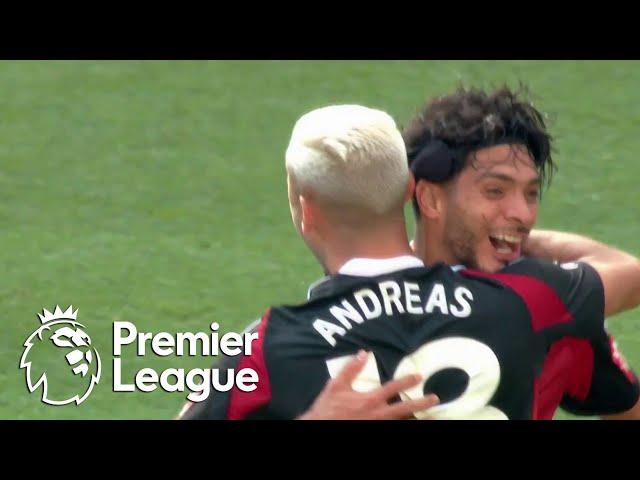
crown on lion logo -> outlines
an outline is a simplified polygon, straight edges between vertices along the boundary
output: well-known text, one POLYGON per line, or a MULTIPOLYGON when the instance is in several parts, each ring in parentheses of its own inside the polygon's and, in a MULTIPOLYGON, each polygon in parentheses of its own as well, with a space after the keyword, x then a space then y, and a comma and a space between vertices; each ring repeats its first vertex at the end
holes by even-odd
POLYGON ((74 312, 71 304, 65 311, 62 311, 57 304, 53 313, 47 310, 48 309, 43 309, 43 314, 37 314, 42 324, 55 320, 64 319, 76 320, 77 316, 78 308, 74 312))

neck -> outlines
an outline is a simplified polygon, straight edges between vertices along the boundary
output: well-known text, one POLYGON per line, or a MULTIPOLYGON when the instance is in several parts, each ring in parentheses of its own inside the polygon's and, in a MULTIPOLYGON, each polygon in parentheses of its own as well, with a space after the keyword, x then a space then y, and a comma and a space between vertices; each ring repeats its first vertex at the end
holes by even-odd
POLYGON ((432 226, 426 226, 424 220, 420 220, 416 224, 415 238, 414 243, 415 255, 422 259, 424 263, 428 265, 439 262, 443 262, 452 265, 458 263, 455 257, 439 236, 441 234, 432 226))
POLYGON ((404 221, 398 225, 394 225, 393 228, 388 227, 363 231, 358 234, 330 242, 333 246, 326 251, 323 260, 323 264, 329 273, 334 274, 347 262, 354 258, 384 259, 407 255, 415 255, 409 245, 404 221))

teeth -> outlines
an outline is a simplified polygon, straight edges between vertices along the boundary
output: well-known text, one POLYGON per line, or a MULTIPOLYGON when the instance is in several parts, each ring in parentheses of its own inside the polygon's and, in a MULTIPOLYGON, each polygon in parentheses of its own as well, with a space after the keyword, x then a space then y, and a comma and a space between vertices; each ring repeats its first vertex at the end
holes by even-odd
POLYGON ((505 241, 518 244, 523 240, 519 237, 506 234, 495 234, 497 235, 492 235, 492 238, 499 240, 505 241))

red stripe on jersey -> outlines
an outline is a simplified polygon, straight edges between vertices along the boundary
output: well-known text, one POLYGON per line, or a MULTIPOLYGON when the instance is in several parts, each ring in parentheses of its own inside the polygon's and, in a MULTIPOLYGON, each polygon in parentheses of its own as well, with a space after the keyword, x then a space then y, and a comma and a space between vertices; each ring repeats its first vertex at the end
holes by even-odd
POLYGON ((465 269, 461 273, 471 276, 475 276, 493 279, 505 284, 517 293, 525 303, 530 313, 533 328, 536 332, 558 323, 563 323, 570 322, 573 317, 555 291, 547 284, 535 278, 527 276, 514 274, 502 274, 496 273, 492 274, 481 272, 474 270, 465 269))
POLYGON ((264 335, 270 312, 270 308, 263 317, 257 330, 258 334, 258 338, 252 342, 252 346, 251 355, 244 355, 237 367, 237 372, 247 367, 255 370, 258 376, 258 381, 256 385, 256 389, 250 392, 244 392, 234 386, 230 394, 229 406, 227 412, 227 419, 232 420, 244 419, 248 415, 270 401, 271 397, 271 390, 269 378, 264 357, 264 335))
MULTIPOLYGON (((592 348, 589 341, 572 337, 566 337, 553 343, 545 359, 541 373, 535 382, 534 390, 533 419, 551 419, 559 406, 563 396, 567 394, 579 400, 585 399, 590 389, 594 362, 592 348)), ((559 296, 549 285, 538 279, 524 275, 495 273, 491 274, 474 270, 465 269, 461 273, 470 276, 482 277, 497 280, 516 292, 524 302, 530 314, 533 331, 537 332, 559 323, 566 323, 573 320, 573 316, 559 296)))
POLYGON ((572 338, 567 337, 555 342, 551 347, 546 357, 541 373, 535 382, 535 392, 533 420, 548 420, 552 419, 564 396, 569 395, 578 400, 583 400, 587 397, 590 388, 594 361, 593 350, 588 340, 572 338))

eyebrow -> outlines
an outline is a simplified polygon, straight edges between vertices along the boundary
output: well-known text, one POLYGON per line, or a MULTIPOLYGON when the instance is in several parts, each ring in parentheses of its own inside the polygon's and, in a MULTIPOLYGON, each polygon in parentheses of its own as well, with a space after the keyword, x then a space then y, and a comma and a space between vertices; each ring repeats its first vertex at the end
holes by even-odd
MULTIPOLYGON (((505 174, 488 171, 483 173, 477 178, 476 182, 480 182, 486 178, 492 178, 504 181, 511 183, 515 183, 515 179, 510 176, 505 174)), ((537 176, 528 182, 529 185, 534 184, 540 184, 541 182, 540 178, 541 177, 537 176)))

